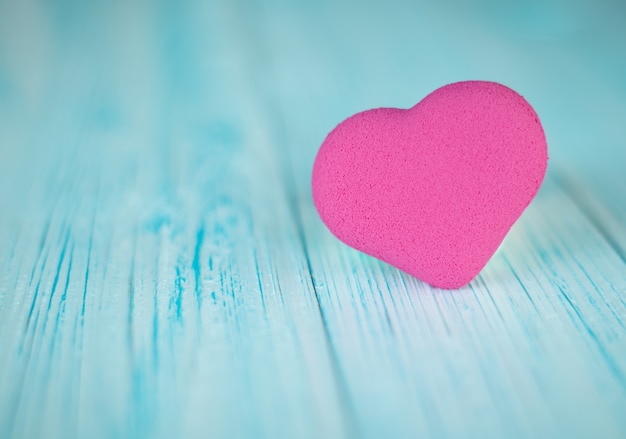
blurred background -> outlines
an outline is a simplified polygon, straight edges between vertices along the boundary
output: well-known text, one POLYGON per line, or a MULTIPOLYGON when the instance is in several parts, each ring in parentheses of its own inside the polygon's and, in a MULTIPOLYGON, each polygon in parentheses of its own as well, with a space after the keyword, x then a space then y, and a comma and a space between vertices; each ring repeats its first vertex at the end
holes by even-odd
MULTIPOLYGON (((52 117, 50 100, 67 102, 66 110, 80 111, 70 104, 89 93, 93 96, 89 104, 100 109, 102 123, 132 123, 157 117, 156 111, 176 112, 176 101, 159 110, 167 93, 181 98, 200 83, 211 83, 212 69, 226 70, 245 79, 246 85, 271 96, 265 98, 284 118, 290 131, 308 130, 304 142, 297 149, 309 158, 325 135, 342 118, 357 111, 376 106, 410 107, 439 85, 472 78, 497 81, 516 89, 534 105, 545 125, 552 161, 604 166, 623 164, 626 134, 626 3, 619 1, 451 1, 437 2, 401 1, 379 2, 252 2, 109 2, 105 5, 67 1, 44 2, 3 0, 0 18, 0 95, 4 151, 15 142, 6 136, 25 120, 35 126, 52 117)), ((227 97, 229 87, 211 86, 227 97)))

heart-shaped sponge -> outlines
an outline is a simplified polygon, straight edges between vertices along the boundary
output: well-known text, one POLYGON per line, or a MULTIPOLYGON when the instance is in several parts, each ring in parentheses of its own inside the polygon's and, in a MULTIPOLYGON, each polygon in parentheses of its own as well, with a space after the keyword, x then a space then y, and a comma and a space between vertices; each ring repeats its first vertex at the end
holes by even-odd
POLYGON ((545 136, 537 114, 525 99, 513 90, 494 82, 468 81, 451 84, 438 89, 409 110, 384 108, 361 112, 340 123, 325 139, 314 162, 312 185, 314 203, 321 218, 333 234, 348 245, 384 261, 436 287, 459 288, 473 279, 493 255, 509 230, 537 193, 546 171, 548 156, 545 136))

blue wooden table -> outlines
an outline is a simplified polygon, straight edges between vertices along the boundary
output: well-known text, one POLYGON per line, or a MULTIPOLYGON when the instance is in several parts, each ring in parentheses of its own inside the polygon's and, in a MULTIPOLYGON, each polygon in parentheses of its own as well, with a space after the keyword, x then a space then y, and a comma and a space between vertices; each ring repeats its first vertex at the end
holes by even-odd
POLYGON ((0 4, 0 438, 625 438, 626 427, 626 10, 621 2, 401 2, 249 0, 101 2, 2 0, 0 4), (324 228, 312 205, 309 183, 313 158, 326 133, 348 115, 374 106, 410 107, 441 84, 468 79, 494 80, 515 88, 534 105, 544 124, 550 149, 549 173, 540 192, 483 272, 469 286, 453 291, 438 290, 341 244, 324 228))

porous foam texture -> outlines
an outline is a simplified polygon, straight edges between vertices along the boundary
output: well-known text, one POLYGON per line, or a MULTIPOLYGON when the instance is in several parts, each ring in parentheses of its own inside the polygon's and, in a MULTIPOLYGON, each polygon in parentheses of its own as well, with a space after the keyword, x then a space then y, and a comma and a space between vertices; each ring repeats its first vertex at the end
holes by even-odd
POLYGON ((466 81, 447 85, 436 90, 410 109, 380 108, 362 112, 348 118, 331 131, 320 148, 314 163, 312 185, 314 203, 322 220, 334 235, 348 245, 388 263, 436 287, 452 289, 465 285, 477 275, 495 252, 509 230, 537 193, 545 174, 548 160, 546 139, 538 116, 528 102, 516 92, 498 83, 481 81, 466 81))

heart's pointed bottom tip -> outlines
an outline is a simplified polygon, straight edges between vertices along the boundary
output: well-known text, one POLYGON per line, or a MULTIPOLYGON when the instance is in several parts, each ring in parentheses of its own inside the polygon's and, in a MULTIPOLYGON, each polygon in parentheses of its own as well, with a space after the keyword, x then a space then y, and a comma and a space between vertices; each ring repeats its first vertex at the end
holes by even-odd
POLYGON ((459 290, 465 288, 463 287, 467 287, 474 278, 471 279, 467 281, 448 283, 447 282, 441 283, 435 282, 431 283, 424 281, 423 282, 434 288, 445 290, 459 290))
POLYGON ((462 276, 458 276, 451 277, 449 272, 447 276, 421 276, 410 273, 398 268, 398 270, 433 288, 445 290, 457 290, 462 289, 470 284, 478 275, 478 273, 471 276, 462 276))

